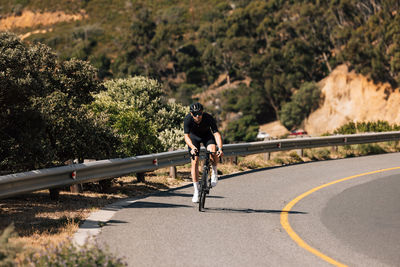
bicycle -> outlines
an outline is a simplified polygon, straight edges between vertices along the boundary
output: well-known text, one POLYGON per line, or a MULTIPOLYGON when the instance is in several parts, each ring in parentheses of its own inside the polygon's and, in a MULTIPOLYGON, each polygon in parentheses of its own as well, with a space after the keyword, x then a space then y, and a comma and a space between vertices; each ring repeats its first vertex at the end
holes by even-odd
POLYGON ((200 187, 199 191, 200 195, 199 200, 199 210, 200 212, 204 210, 205 201, 206 199, 206 195, 209 194, 211 187, 212 189, 211 182, 211 164, 213 160, 211 157, 212 154, 216 154, 216 152, 214 152, 206 151, 206 155, 205 160, 203 165, 202 174, 200 182, 200 187))

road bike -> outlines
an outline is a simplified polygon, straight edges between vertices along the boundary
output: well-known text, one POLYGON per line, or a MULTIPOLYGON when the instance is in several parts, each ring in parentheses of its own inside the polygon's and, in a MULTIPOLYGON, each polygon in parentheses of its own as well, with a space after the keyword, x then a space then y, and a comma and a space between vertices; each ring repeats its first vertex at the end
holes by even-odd
POLYGON ((206 155, 202 170, 202 174, 201 179, 199 185, 200 185, 199 194, 200 194, 199 199, 199 210, 200 212, 204 210, 205 203, 206 197, 209 193, 211 188, 212 188, 211 183, 211 167, 213 160, 214 159, 210 156, 217 153, 215 152, 206 151, 206 155))

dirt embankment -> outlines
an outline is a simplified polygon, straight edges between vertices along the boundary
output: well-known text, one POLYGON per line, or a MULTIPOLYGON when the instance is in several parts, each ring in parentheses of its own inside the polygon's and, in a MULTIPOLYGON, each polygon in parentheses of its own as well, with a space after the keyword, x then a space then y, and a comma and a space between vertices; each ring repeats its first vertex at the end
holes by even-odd
POLYGON ((400 92, 396 89, 392 89, 389 84, 376 84, 364 76, 356 73, 353 71, 349 72, 347 65, 340 65, 326 78, 320 82, 321 89, 324 99, 322 105, 305 120, 305 129, 309 134, 316 135, 332 131, 337 128, 351 121, 355 122, 385 120, 391 123, 400 123, 400 112, 398 112, 400 100, 400 92))
MULTIPOLYGON (((87 17, 87 15, 84 10, 81 10, 79 14, 67 14, 63 11, 49 12, 44 12, 38 13, 27 10, 24 10, 21 15, 17 16, 10 16, 0 19, 0 31, 5 31, 12 30, 18 28, 34 28, 42 26, 49 26, 58 23, 68 21, 72 21, 81 20, 87 17)), ((34 31, 26 33, 20 36, 23 40, 33 34, 40 33, 44 33, 52 30, 47 28, 48 29, 38 29, 34 31)))
MULTIPOLYGON (((364 76, 353 71, 349 71, 347 65, 340 65, 329 76, 319 82, 323 96, 323 101, 318 109, 315 111, 303 122, 305 130, 311 135, 317 136, 326 133, 331 133, 336 129, 349 122, 364 122, 382 120, 387 121, 392 124, 400 124, 400 114, 399 110, 400 98, 400 91, 397 89, 392 89, 388 83, 382 84, 376 84, 371 80, 364 76)), ((265 131, 269 133, 273 136, 278 136, 288 132, 278 121, 260 126, 260 131, 265 131)))

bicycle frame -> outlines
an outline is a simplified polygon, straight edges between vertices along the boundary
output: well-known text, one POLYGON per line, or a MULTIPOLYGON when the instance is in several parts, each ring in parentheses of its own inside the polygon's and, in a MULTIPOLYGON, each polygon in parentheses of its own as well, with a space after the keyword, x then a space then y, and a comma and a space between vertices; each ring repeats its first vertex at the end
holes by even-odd
POLYGON ((217 153, 215 152, 206 151, 206 155, 205 160, 203 166, 202 177, 201 175, 199 194, 200 192, 199 205, 199 210, 200 212, 204 210, 206 195, 210 193, 209 192, 211 188, 211 161, 212 163, 211 155, 217 153))

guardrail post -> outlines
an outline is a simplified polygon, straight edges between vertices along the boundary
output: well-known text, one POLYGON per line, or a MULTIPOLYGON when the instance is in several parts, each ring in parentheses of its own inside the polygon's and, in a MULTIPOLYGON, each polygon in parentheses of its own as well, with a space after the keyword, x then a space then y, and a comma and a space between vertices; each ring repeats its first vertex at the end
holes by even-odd
MULTIPOLYGON (((176 166, 170 166, 169 176, 172 178, 176 179, 177 177, 177 171, 176 166)), ((174 151, 174 148, 170 148, 169 151, 174 151)))
POLYGON ((50 190, 49 188, 50 198, 52 200, 58 200, 59 198, 60 189, 58 188, 51 188, 50 190))
POLYGON ((297 151, 296 151, 299 156, 302 157, 303 157, 304 153, 303 149, 297 149, 297 151))
POLYGON ((70 192, 73 193, 82 193, 83 191, 83 189, 82 184, 74 184, 70 186, 70 192))
POLYGON ((171 166, 170 169, 170 175, 168 175, 172 178, 176 179, 177 177, 177 171, 176 166, 171 166))
POLYGON ((136 177, 139 182, 145 182, 145 173, 136 173, 136 177))
MULTIPOLYGON (((74 184, 70 186, 70 192, 73 193, 81 193, 83 192, 83 188, 82 184, 74 184)), ((71 159, 66 162, 65 161, 66 165, 73 165, 75 160, 71 159)), ((73 179, 76 179, 76 171, 74 171, 71 175, 72 180, 73 179)))
POLYGON ((238 162, 237 157, 238 156, 231 156, 229 157, 223 157, 223 162, 226 162, 232 164, 237 165, 238 162))
POLYGON ((102 193, 108 192, 111 187, 112 182, 111 179, 106 179, 104 180, 100 180, 99 183, 101 190, 102 193))
POLYGON ((264 153, 264 160, 270 160, 271 158, 271 152, 266 152, 268 153, 264 153))

